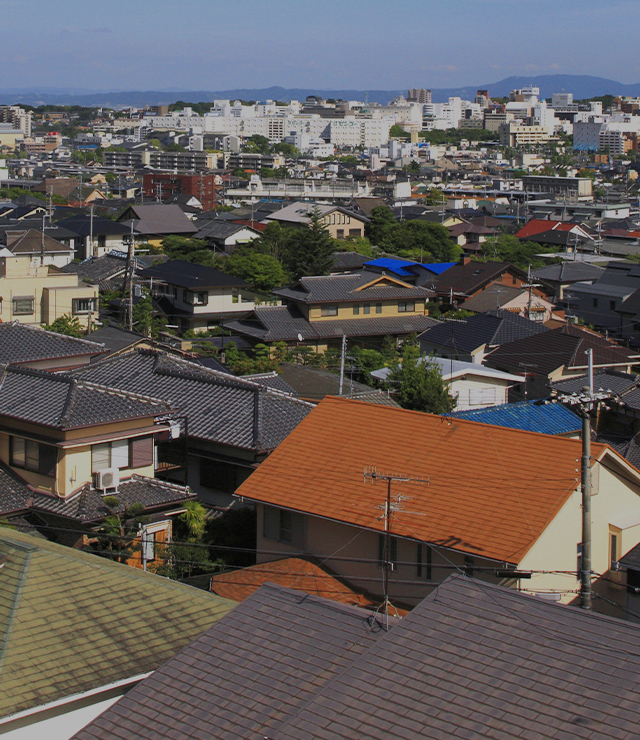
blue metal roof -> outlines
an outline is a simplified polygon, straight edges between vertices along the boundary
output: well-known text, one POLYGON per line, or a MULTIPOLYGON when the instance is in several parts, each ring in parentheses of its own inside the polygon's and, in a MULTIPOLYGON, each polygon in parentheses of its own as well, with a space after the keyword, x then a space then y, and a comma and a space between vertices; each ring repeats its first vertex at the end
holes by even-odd
POLYGON ((411 276, 413 273, 406 269, 407 268, 419 264, 414 262, 409 262, 404 260, 388 258, 379 258, 365 263, 365 266, 370 266, 379 267, 392 272, 400 276, 411 276))
POLYGON ((382 268, 390 271, 400 276, 411 276, 414 274, 409 268, 420 266, 438 275, 444 272, 451 267, 458 263, 454 262, 440 263, 424 263, 412 262, 400 259, 396 259, 384 257, 373 260, 365 263, 365 266, 372 266, 382 268))
POLYGON ((521 402, 477 409, 456 412, 452 415, 458 418, 510 428, 556 435, 577 432, 581 429, 581 421, 579 417, 560 403, 540 404, 536 402, 521 402))

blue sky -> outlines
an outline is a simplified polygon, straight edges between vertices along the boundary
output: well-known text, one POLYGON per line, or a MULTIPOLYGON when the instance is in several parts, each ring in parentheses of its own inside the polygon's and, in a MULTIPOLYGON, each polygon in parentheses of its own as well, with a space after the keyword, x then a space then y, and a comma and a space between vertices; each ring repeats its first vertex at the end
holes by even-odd
POLYGON ((209 90, 277 85, 292 87, 395 89, 414 86, 439 87, 486 84, 513 75, 556 74, 591 74, 629 83, 640 82, 640 45, 636 36, 640 25, 639 0, 437 0, 406 0, 393 3, 386 0, 224 0, 111 0, 107 4, 84 0, 45 1, 3 0, 3 77, 0 87, 65 87, 101 90, 198 89, 209 90))

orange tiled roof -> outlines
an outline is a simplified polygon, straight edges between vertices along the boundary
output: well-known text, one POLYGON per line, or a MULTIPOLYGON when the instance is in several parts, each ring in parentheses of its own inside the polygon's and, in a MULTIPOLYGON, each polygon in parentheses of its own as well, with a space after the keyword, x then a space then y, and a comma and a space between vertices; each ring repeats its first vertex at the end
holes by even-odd
POLYGON ((376 604, 364 596, 352 590, 324 569, 307 559, 292 557, 255 565, 231 572, 214 575, 211 580, 210 590, 219 596, 240 602, 248 597, 264 583, 269 582, 347 604, 361 606, 372 606, 376 604))
MULTIPOLYGON (((307 416, 237 491, 238 496, 375 530, 383 531, 379 505, 385 501, 386 482, 371 483, 363 480, 364 467, 375 465, 379 471, 424 477, 425 484, 392 483, 392 491, 410 497, 403 503, 407 513, 393 513, 392 529, 395 534, 510 563, 519 563, 579 483, 581 441, 422 413, 328 396, 307 416)), ((592 444, 593 460, 605 453, 605 445, 592 444)))

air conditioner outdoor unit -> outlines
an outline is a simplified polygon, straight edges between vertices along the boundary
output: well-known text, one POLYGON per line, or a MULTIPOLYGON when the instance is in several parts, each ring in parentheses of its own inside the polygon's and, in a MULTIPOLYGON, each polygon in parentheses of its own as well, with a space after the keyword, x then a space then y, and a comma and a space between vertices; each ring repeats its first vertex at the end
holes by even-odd
POLYGON ((119 484, 119 468, 111 468, 109 469, 104 469, 96 472, 94 478, 94 484, 96 489, 106 491, 110 489, 117 489, 119 484))

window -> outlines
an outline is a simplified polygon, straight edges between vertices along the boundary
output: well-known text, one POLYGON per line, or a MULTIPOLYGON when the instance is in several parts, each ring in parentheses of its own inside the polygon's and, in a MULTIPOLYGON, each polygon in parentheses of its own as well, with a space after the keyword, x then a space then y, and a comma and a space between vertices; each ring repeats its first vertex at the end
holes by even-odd
POLYGON ((615 310, 616 306, 615 300, 611 300, 610 303, 610 310, 615 310))
POLYGON ((376 314, 381 314, 382 312, 382 303, 376 303, 375 306, 376 310, 376 314))
POLYGON ((200 461, 200 485, 204 487, 233 494, 238 487, 250 474, 250 470, 229 463, 211 459, 202 458, 200 461))
POLYGON ((43 444, 30 440, 19 437, 10 437, 10 458, 12 466, 38 473, 38 474, 50 477, 55 477, 56 473, 57 453, 57 448, 53 446, 43 444))
POLYGON ((142 554, 143 560, 148 562, 156 559, 156 545, 158 541, 158 531, 150 532, 143 528, 141 539, 142 539, 142 554))
POLYGON ((353 308, 353 315, 359 315, 360 312, 359 305, 354 305, 353 308))
POLYGON ((338 305, 327 305, 321 307, 321 316, 338 316, 338 305))
POLYGON ((368 304, 363 304, 363 313, 368 315, 369 313, 370 315, 370 304, 366 303, 368 304))
POLYGON ((301 549, 305 547, 306 533, 306 520, 304 515, 286 510, 268 506, 264 506, 263 535, 265 538, 288 544, 301 549))
POLYGON ((82 314, 95 311, 96 307, 95 298, 80 298, 72 300, 72 314, 82 314))
POLYGON ((581 579, 582 567, 582 543, 577 543, 577 571, 576 576, 579 581, 581 579))
POLYGON ((30 297, 26 298, 13 298, 13 315, 28 315, 34 313, 34 298, 30 297))
POLYGON ((2 313, 2 297, 0 297, 0 316, 2 313))
POLYGON ((356 237, 360 236, 361 232, 360 229, 349 229, 349 236, 352 237, 356 237))
POLYGON ((415 301, 398 301, 398 312, 413 312, 415 309, 415 301))
POLYGON ((104 469, 113 468, 121 469, 147 467, 153 464, 154 445, 152 436, 146 436, 131 439, 117 440, 110 442, 91 445, 92 471, 94 473, 104 469))
MULTIPOLYGON (((397 566, 398 558, 398 538, 391 536, 389 543, 389 557, 390 569, 394 571, 397 566)), ((383 533, 378 536, 378 567, 384 567, 385 561, 385 543, 386 537, 383 533)))
POLYGON ((597 308, 598 306, 598 298, 593 298, 593 308, 597 308))
POLYGON ((432 581, 432 567, 433 553, 432 548, 428 545, 420 544, 417 545, 416 572, 417 577, 428 581, 432 581))
POLYGON ((200 292, 194 294, 194 305, 208 305, 208 293, 204 291, 200 292))
POLYGON ((336 232, 336 237, 339 239, 343 239, 344 237, 344 229, 337 229, 336 232))
POLYGON ((617 533, 610 533, 610 566, 612 569, 617 568, 617 564, 619 559, 618 552, 618 544, 619 538, 617 533))

